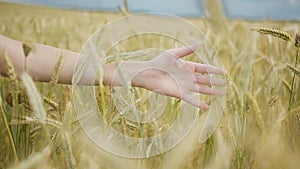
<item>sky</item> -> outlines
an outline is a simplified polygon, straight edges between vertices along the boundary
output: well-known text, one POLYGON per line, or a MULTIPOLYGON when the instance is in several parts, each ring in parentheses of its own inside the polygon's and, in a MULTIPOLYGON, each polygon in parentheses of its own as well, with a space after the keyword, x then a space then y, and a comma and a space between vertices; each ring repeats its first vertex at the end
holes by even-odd
MULTIPOLYGON (((229 18, 237 18, 255 20, 265 19, 278 20, 296 20, 300 21, 300 0, 220 0, 223 5, 225 15, 229 18)), ((205 11, 201 0, 128 0, 130 12, 162 12, 184 17, 201 17, 205 16, 205 11)), ((1 1, 7 1, 16 3, 29 4, 43 6, 57 7, 61 8, 74 9, 88 10, 105 11, 118 11, 117 7, 123 5, 123 0, 0 0, 1 1)))

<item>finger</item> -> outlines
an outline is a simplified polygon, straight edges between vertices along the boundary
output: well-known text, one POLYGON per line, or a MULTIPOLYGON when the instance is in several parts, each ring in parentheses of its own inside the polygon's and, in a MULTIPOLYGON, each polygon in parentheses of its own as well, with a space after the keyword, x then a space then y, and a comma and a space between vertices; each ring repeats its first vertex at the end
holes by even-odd
POLYGON ((225 74, 223 69, 222 68, 210 65, 197 63, 196 62, 186 61, 186 62, 189 66, 193 67, 195 72, 202 73, 209 73, 214 74, 223 75, 225 74))
POLYGON ((195 82, 201 84, 216 86, 225 86, 225 80, 219 78, 213 77, 209 77, 200 75, 196 75, 194 76, 195 78, 195 82))
POLYGON ((179 48, 171 49, 166 52, 169 52, 179 58, 181 58, 185 56, 189 55, 195 52, 199 47, 200 46, 198 42, 196 42, 188 46, 179 48))
POLYGON ((225 95, 225 91, 223 90, 218 89, 209 87, 208 86, 204 86, 196 85, 192 91, 195 92, 196 92, 209 95, 216 95, 221 96, 225 95))
POLYGON ((209 107, 207 104, 200 101, 198 101, 200 100, 192 96, 189 96, 187 97, 183 100, 190 104, 197 107, 202 109, 207 110, 209 107))

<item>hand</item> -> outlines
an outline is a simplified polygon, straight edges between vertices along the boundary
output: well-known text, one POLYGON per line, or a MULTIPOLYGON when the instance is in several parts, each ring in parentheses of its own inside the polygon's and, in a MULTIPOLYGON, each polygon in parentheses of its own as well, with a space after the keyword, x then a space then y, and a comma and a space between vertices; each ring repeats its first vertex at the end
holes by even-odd
POLYGON ((195 95, 201 93, 211 95, 223 95, 226 93, 224 91, 213 88, 208 86, 225 86, 225 81, 221 79, 213 77, 204 76, 203 73, 207 73, 220 75, 224 75, 224 71, 220 68, 214 66, 196 63, 195 62, 180 60, 184 57, 193 53, 197 50, 199 45, 195 43, 187 47, 184 47, 175 49, 171 49, 164 52, 153 59, 149 62, 148 67, 138 73, 134 78, 132 83, 134 87, 135 86, 141 87, 158 93, 184 100, 186 102, 203 109, 207 109, 210 107, 205 103, 201 102, 195 95))

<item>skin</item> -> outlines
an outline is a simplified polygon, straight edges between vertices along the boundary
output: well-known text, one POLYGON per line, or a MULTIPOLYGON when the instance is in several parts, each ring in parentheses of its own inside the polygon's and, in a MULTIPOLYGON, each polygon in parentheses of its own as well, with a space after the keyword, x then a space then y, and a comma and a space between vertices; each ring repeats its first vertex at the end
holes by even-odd
MULTIPOLYGON (((126 74, 132 77, 131 84, 134 87, 139 87, 162 94, 178 98, 183 100, 197 107, 204 109, 208 109, 210 107, 205 103, 200 101, 194 94, 220 95, 224 95, 224 91, 209 87, 212 86, 224 86, 225 84, 224 80, 217 78, 207 76, 207 73, 220 75, 224 75, 224 71, 220 68, 214 66, 187 61, 183 60, 184 57, 193 53, 198 49, 199 45, 197 42, 192 45, 180 48, 172 49, 166 51, 157 56, 153 59, 148 61, 124 61, 119 65, 126 74)), ((2 76, 7 76, 7 71, 4 62, 3 55, 5 51, 12 61, 18 75, 24 72, 25 62, 26 61, 27 68, 27 72, 35 81, 44 82, 49 82, 52 74, 57 63, 59 56, 63 56, 63 60, 60 74, 58 82, 62 84, 71 84, 74 70, 78 60, 82 59, 79 53, 74 52, 40 44, 33 44, 34 48, 29 54, 26 59, 22 47, 23 43, 19 41, 0 35, 0 71, 2 76)), ((114 62, 103 65, 103 69, 104 73, 103 82, 104 85, 122 86, 121 76, 117 70, 118 65, 114 62)), ((80 83, 84 85, 94 83, 92 74, 95 74, 95 70, 87 68, 87 70, 84 74, 80 83)), ((97 80, 94 85, 98 85, 97 80)))

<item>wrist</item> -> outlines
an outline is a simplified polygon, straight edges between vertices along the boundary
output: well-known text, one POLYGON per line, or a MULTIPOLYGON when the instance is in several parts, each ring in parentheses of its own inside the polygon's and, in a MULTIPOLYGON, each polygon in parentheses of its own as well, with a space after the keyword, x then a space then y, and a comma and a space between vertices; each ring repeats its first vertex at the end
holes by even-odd
POLYGON ((135 73, 131 80, 131 84, 133 87, 137 87, 146 88, 147 86, 147 82, 156 74, 154 74, 152 69, 151 68, 151 62, 149 61, 141 61, 137 67, 139 67, 139 69, 137 69, 136 68, 135 73))
POLYGON ((121 66, 121 70, 125 78, 126 78, 125 81, 130 82, 131 86, 136 87, 142 87, 144 88, 147 81, 151 75, 150 66, 151 66, 151 62, 149 61, 124 61, 121 66))
POLYGON ((118 65, 115 63, 111 63, 104 65, 104 72, 103 83, 104 85, 119 86, 123 86, 128 84, 129 83, 134 87, 144 87, 145 83, 146 83, 147 79, 150 75, 149 67, 151 66, 150 61, 123 61, 118 65))

